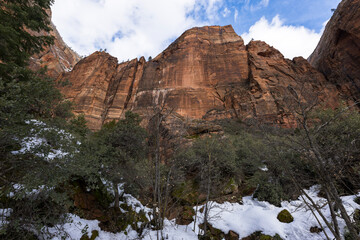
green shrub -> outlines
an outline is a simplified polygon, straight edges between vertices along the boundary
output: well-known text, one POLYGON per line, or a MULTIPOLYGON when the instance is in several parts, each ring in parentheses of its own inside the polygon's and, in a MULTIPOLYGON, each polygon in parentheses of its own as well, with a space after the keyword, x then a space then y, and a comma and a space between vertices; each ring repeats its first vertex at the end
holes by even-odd
POLYGON ((260 184, 259 184, 253 196, 255 198, 256 198, 261 201, 266 201, 276 206, 280 207, 281 205, 281 200, 283 199, 284 195, 282 188, 280 185, 271 183, 269 182, 265 182, 260 184))
POLYGON ((356 209, 354 212, 353 218, 356 223, 360 224, 360 209, 356 209))
POLYGON ((91 233, 91 237, 89 238, 87 233, 86 233, 79 239, 82 240, 94 240, 99 236, 99 232, 97 230, 93 230, 91 233))
POLYGON ((255 232, 249 236, 244 239, 251 240, 282 240, 282 238, 277 234, 275 234, 275 236, 266 235, 261 232, 262 231, 259 231, 255 232))
POLYGON ((354 212, 353 218, 355 222, 355 226, 359 234, 360 230, 360 209, 356 209, 354 212))
POLYGON ((269 235, 265 235, 261 234, 260 236, 260 240, 272 240, 272 237, 269 235))
POLYGON ((222 192, 224 193, 222 194, 229 194, 238 192, 238 185, 235 180, 234 178, 230 178, 228 182, 225 185, 222 192))
POLYGON ((176 186, 175 187, 171 194, 173 198, 175 198, 178 202, 179 200, 180 205, 186 206, 187 205, 196 205, 199 200, 199 191, 198 193, 199 188, 193 181, 189 180, 187 181, 182 183, 176 186))
POLYGON ((346 232, 344 234, 344 239, 347 240, 353 240, 351 237, 350 233, 346 230, 346 232))

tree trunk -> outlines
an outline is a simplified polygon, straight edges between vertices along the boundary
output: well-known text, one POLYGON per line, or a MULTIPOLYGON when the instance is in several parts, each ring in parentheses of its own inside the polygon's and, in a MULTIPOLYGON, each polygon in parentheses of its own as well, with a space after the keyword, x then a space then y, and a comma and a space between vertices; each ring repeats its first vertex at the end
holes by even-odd
POLYGON ((356 240, 360 239, 357 233, 357 231, 350 219, 349 215, 348 215, 340 197, 339 196, 337 190, 332 182, 330 182, 330 186, 331 190, 330 195, 334 198, 335 202, 335 204, 339 209, 341 213, 341 215, 345 222, 350 234, 353 240, 354 239, 356 240))
POLYGON ((194 225, 193 231, 195 232, 196 228, 197 217, 198 211, 198 204, 199 204, 197 200, 195 212, 194 225))
POLYGON ((304 122, 302 124, 306 134, 310 149, 314 154, 319 167, 319 175, 322 176, 322 177, 326 184, 328 184, 329 188, 329 192, 330 196, 334 199, 335 203, 335 204, 339 209, 341 213, 341 215, 344 220, 352 238, 355 239, 359 239, 359 237, 356 230, 351 221, 349 215, 348 215, 340 197, 331 177, 327 171, 325 166, 324 165, 324 161, 322 156, 319 150, 314 143, 313 139, 311 138, 309 128, 308 130, 306 118, 304 118, 304 122))
POLYGON ((209 207, 208 203, 209 204, 210 197, 211 181, 210 172, 208 172, 207 187, 207 192, 205 208, 204 213, 204 236, 208 235, 207 234, 207 229, 209 213, 209 207))
MULTIPOLYGON (((322 225, 320 221, 316 215, 316 214, 309 203, 307 202, 303 196, 302 194, 301 197, 306 205, 307 205, 315 218, 318 223, 320 227, 320 228, 324 230, 324 234, 327 240, 331 240, 330 239, 322 225)), ((330 226, 331 228, 331 225, 327 226, 329 227, 330 226)), ((331 229, 330 230, 333 232, 331 229)))
POLYGON ((159 212, 155 214, 156 218, 155 221, 157 229, 157 240, 162 239, 162 230, 160 233, 158 229, 162 229, 161 210, 162 210, 161 199, 161 183, 160 162, 160 126, 161 124, 160 113, 157 113, 157 119, 155 133, 155 185, 155 191, 154 198, 155 196, 155 201, 157 204, 157 208, 159 212))
POLYGON ((165 189, 164 200, 163 208, 162 213, 163 211, 162 218, 162 227, 164 224, 164 220, 166 216, 167 208, 167 207, 169 203, 169 198, 170 190, 169 188, 170 184, 170 180, 172 172, 172 168, 170 168, 167 178, 165 189))
POLYGON ((327 198, 330 211, 333 222, 334 227, 336 235, 335 238, 341 240, 340 234, 339 227, 336 214, 334 210, 333 203, 331 198, 327 186, 325 191, 326 193, 326 198, 327 198))
MULTIPOLYGON (((333 228, 329 222, 323 214, 319 208, 310 196, 303 190, 301 190, 302 194, 309 200, 314 208, 318 213, 325 223, 329 229, 333 234, 335 237, 336 235, 336 234, 333 228)), ((305 200, 305 204, 307 204, 308 205, 306 201, 305 200)), ((315 214, 314 213, 315 218, 317 218, 315 214)), ((312 212, 314 211, 310 209, 312 212)))
POLYGON ((120 195, 119 194, 118 187, 118 183, 114 182, 113 181, 114 196, 115 194, 114 208, 119 208, 120 195))

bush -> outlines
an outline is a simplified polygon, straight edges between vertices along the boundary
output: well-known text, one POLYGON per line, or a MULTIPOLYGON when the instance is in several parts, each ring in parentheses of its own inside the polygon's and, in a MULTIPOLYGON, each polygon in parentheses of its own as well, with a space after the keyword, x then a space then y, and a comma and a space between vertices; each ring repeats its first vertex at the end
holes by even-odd
POLYGON ((88 237, 88 234, 86 233, 79 239, 81 240, 94 240, 99 236, 99 232, 97 230, 93 230, 91 233, 91 237, 88 237))
POLYGON ((354 212, 353 218, 355 223, 355 226, 359 234, 360 230, 360 209, 356 209, 354 212))
POLYGON ((254 193, 253 197, 256 198, 261 201, 266 201, 276 206, 280 207, 282 199, 286 198, 285 194, 283 192, 282 186, 279 184, 274 183, 270 182, 266 179, 260 179, 262 180, 257 180, 260 182, 257 188, 254 193))
POLYGON ((259 231, 255 232, 249 236, 243 239, 250 240, 282 240, 282 238, 277 234, 275 234, 275 236, 266 235, 261 232, 262 231, 259 231))

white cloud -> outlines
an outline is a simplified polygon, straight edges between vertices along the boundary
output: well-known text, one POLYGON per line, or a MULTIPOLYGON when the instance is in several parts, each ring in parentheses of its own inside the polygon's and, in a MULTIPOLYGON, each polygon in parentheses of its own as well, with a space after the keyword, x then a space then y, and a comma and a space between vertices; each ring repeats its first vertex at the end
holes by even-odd
POLYGON ((119 61, 130 59, 141 56, 154 56, 161 52, 169 43, 190 27, 211 24, 217 19, 224 0, 138 0, 127 1, 123 0, 56 0, 52 8, 53 12, 53 20, 64 40, 75 50, 81 55, 87 55, 101 48, 107 49, 109 53, 117 57, 119 61))
POLYGON ((263 8, 266 8, 269 4, 270 0, 262 0, 259 2, 251 4, 251 2, 255 2, 254 1, 248 0, 243 0, 244 2, 243 9, 247 10, 251 10, 249 11, 254 12, 263 8))
POLYGON ((214 21, 218 20, 219 12, 219 10, 222 6, 224 2, 224 0, 194 0, 195 4, 194 10, 196 14, 200 14, 203 12, 207 13, 206 14, 206 17, 208 20, 213 22, 214 21))
POLYGON ((312 53, 317 45, 322 34, 322 31, 318 33, 303 26, 297 26, 285 25, 283 19, 282 21, 277 14, 270 23, 264 16, 252 26, 250 27, 249 32, 242 34, 243 39, 247 44, 251 39, 264 41, 270 45, 274 46, 277 49, 287 58, 292 58, 298 56, 302 56, 306 58, 312 53))
POLYGON ((225 7, 222 12, 222 15, 224 18, 230 15, 231 13, 231 11, 226 7, 225 7))
POLYGON ((234 16, 234 21, 236 24, 238 17, 238 15, 239 13, 237 9, 235 9, 234 16))
POLYGON ((261 0, 261 2, 259 4, 260 6, 267 7, 269 3, 270 0, 261 0))

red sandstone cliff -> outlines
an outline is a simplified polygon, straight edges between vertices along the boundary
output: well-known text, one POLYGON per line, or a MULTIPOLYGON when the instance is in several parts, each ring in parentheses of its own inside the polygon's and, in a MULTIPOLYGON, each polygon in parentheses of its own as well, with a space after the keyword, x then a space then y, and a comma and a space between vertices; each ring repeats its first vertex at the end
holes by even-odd
POLYGON ((350 102, 360 100, 360 0, 343 0, 339 5, 326 27, 323 35, 317 47, 314 52, 309 58, 309 63, 325 75, 328 80, 336 85, 344 97, 347 97, 350 102))
POLYGON ((137 88, 137 84, 141 77, 145 62, 144 57, 139 60, 135 59, 131 61, 119 64, 117 59, 104 52, 96 52, 78 63, 71 72, 65 73, 59 76, 59 81, 67 81, 71 82, 61 90, 68 99, 75 103, 75 113, 84 113, 89 123, 90 129, 99 129, 106 120, 113 119, 119 119, 122 115, 125 109, 130 109, 129 102, 134 93, 137 88))
MULTIPOLYGON (((51 77, 56 79, 60 74, 64 72, 71 71, 74 66, 81 59, 76 52, 75 52, 66 45, 56 28, 56 27, 51 21, 50 25, 53 30, 49 33, 42 31, 39 33, 33 32, 31 33, 35 35, 50 36, 54 36, 54 44, 50 46, 45 46, 43 51, 35 55, 30 58, 30 68, 33 70, 38 70, 46 66, 47 68, 47 74, 51 77)), ((51 14, 52 14, 50 10, 46 12, 51 20, 51 14)))
POLYGON ((98 130, 105 121, 121 118, 126 110, 132 110, 145 115, 152 110, 154 106, 165 104, 169 109, 173 109, 179 117, 185 118, 209 120, 234 117, 246 120, 255 118, 266 123, 274 123, 288 126, 292 120, 286 99, 289 94, 289 88, 299 92, 306 92, 325 100, 331 105, 337 103, 337 91, 332 84, 326 81, 323 75, 316 70, 303 58, 296 58, 292 61, 284 58, 280 52, 263 42, 253 41, 246 47, 241 37, 236 34, 231 26, 213 26, 190 29, 183 34, 164 51, 151 61, 147 62, 142 58, 119 64, 117 59, 104 52, 97 52, 79 62, 71 72, 64 73, 58 77, 58 81, 70 81, 70 85, 63 88, 63 92, 68 99, 73 100, 76 106, 75 112, 85 114, 91 129, 98 130))

